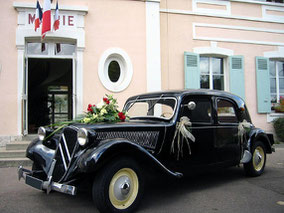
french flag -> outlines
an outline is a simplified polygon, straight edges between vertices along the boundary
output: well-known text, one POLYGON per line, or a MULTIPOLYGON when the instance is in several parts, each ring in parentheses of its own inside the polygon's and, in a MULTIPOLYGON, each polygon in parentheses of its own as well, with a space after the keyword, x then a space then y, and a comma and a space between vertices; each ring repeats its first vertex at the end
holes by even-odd
POLYGON ((44 0, 43 12, 42 21, 42 31, 41 35, 42 37, 42 41, 45 37, 47 32, 51 30, 51 0, 44 0))
POLYGON ((42 11, 38 0, 37 1, 36 9, 35 24, 35 31, 39 28, 42 20, 42 11))
POLYGON ((58 0, 56 4, 55 17, 53 27, 54 31, 58 30, 59 28, 59 23, 60 25, 59 18, 59 13, 58 4, 58 0))

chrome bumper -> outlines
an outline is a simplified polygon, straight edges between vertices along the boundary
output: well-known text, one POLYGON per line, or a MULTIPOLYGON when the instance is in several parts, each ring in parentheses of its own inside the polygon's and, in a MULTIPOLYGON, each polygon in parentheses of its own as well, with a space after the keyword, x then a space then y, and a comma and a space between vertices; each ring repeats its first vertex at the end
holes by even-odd
POLYGON ((46 190, 47 194, 49 194, 51 190, 71 195, 76 195, 76 191, 77 191, 76 187, 69 185, 62 184, 55 182, 52 181, 52 176, 48 175, 47 181, 44 181, 35 177, 33 177, 33 171, 28 170, 24 168, 21 166, 19 166, 18 171, 18 175, 19 181, 22 177, 24 179, 26 184, 31 186, 37 189, 42 190, 46 190))

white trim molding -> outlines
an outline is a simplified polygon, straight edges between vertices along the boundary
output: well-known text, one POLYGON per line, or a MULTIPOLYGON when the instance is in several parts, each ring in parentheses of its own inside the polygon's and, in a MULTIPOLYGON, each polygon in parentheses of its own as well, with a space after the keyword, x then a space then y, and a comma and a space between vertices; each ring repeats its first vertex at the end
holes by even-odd
POLYGON ((284 46, 284 42, 265 41, 249 39, 246 40, 242 39, 226 38, 218 37, 214 37, 198 36, 196 32, 196 28, 198 27, 202 27, 219 29, 238 30, 243 31, 260 32, 276 34, 284 34, 284 30, 272 29, 258 28, 241 26, 221 25, 215 24, 197 23, 193 23, 193 39, 196 40, 216 41, 225 42, 239 43, 258 44, 274 46, 284 46))
POLYGON ((283 7, 267 6, 262 6, 262 15, 264 19, 269 20, 281 22, 283 23, 284 21, 284 9, 283 7), (279 14, 282 13, 281 15, 275 15, 269 14, 269 11, 279 13, 279 14))
POLYGON ((267 5, 271 5, 275 6, 276 5, 282 7, 284 7, 284 5, 281 3, 269 2, 258 0, 229 0, 232 2, 238 2, 243 3, 254 4, 267 5))
POLYGON ((150 1, 152 2, 147 1, 146 4, 146 57, 147 63, 146 61, 147 73, 147 92, 150 92, 157 91, 161 90, 161 62, 160 41, 160 2, 158 1, 150 1))
POLYGON ((217 42, 211 42, 211 46, 203 47, 199 47, 193 48, 193 52, 199 54, 208 54, 212 55, 227 56, 232 56, 234 55, 234 51, 230 49, 223 48, 217 47, 217 42))
POLYGON ((161 8, 160 11, 162 13, 176 14, 183 15, 203 16, 210 17, 221 18, 237 20, 242 20, 259 22, 272 23, 278 23, 283 24, 283 21, 275 19, 269 19, 252 17, 242 16, 231 15, 223 14, 212 14, 204 12, 192 11, 187 10, 171 9, 165 9, 161 8))
POLYGON ((268 113, 267 116, 267 122, 269 123, 274 122, 272 121, 278 118, 284 118, 284 113, 268 113))
POLYGON ((133 66, 130 58, 127 53, 123 50, 119 48, 110 48, 105 51, 100 58, 98 66, 98 72, 99 78, 104 87, 108 90, 114 92, 120 92, 126 89, 129 85, 132 79, 133 73, 133 66), (112 82, 109 77, 108 72, 109 64, 113 61, 119 62, 118 63, 120 67, 120 76, 117 82, 112 82))
POLYGON ((216 0, 193 0, 192 3, 192 7, 194 12, 199 12, 203 13, 212 14, 221 15, 219 14, 226 15, 230 15, 231 13, 231 6, 230 1, 216 0), (198 4, 205 4, 215 6, 223 6, 227 9, 224 10, 220 9, 214 9, 198 7, 198 4))
POLYGON ((264 52, 264 57, 271 58, 284 58, 284 46, 279 46, 278 49, 278 51, 276 51, 264 52))
MULTIPOLYGON (((74 11, 86 13, 88 12, 88 7, 84 6, 72 6, 60 5, 59 9, 61 10, 68 11, 74 11)), ((16 8, 18 9, 16 10, 22 9, 26 9, 30 8, 31 9, 35 9, 36 7, 36 2, 34 3, 17 2, 13 2, 13 7, 16 8)), ((51 7, 52 10, 55 10, 56 6, 56 4, 52 4, 51 7)))

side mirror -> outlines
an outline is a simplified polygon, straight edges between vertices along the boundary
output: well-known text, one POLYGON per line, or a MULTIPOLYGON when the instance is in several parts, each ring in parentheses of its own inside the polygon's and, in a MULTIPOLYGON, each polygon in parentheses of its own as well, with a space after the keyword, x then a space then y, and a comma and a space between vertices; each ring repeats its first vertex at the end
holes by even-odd
POLYGON ((194 110, 196 107, 196 103, 194 101, 190 101, 187 106, 189 110, 194 110))

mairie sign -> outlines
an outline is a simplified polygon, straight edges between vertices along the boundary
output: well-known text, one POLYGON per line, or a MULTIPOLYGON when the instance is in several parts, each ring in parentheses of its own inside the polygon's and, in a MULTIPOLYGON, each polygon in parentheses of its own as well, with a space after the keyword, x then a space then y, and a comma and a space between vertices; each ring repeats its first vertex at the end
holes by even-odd
MULTIPOLYGON (((70 27, 74 27, 75 21, 75 17, 74 15, 63 14, 59 15, 60 25, 61 26, 70 27)), ((28 19, 27 23, 30 25, 33 25, 35 20, 35 13, 28 13, 27 17, 28 19)))

